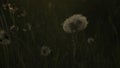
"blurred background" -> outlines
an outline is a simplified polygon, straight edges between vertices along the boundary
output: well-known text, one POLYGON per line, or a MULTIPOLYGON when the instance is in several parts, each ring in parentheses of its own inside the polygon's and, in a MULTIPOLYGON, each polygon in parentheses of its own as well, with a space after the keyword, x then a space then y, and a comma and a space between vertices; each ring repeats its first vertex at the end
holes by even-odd
POLYGON ((0 0, 0 68, 120 68, 120 34, 120 23, 119 19, 120 15, 120 4, 119 0, 0 0), (86 29, 82 31, 75 34, 70 33, 66 33, 63 29, 63 24, 66 19, 75 14, 80 14, 84 15, 87 19, 89 24, 88 25, 86 29), (73 56, 74 47, 76 48, 75 51, 75 56, 73 56))

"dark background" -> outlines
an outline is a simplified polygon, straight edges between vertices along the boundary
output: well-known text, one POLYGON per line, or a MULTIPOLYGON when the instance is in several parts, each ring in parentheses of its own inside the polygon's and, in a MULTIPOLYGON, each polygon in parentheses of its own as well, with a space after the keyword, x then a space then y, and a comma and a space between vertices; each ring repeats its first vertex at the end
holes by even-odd
POLYGON ((3 23, 3 27, 0 23, 2 29, 6 30, 9 38, 10 37, 11 44, 7 45, 4 45, 0 44, 0 68, 120 68, 120 34, 120 27, 119 29, 120 23, 120 19, 119 21, 120 15, 120 7, 119 0, 0 0, 0 7, 1 5, 0 12, 1 20, 4 19, 6 20, 0 22, 3 23), (81 14, 87 17, 89 23, 87 28, 83 31, 79 32, 73 36, 73 34, 64 32, 62 26, 63 23, 66 18, 73 15, 74 14, 81 14), (14 15, 11 16, 11 14, 8 10, 4 10, 2 7, 3 4, 7 4, 9 3, 13 5, 18 8, 14 15), (51 53, 46 56, 42 55, 41 53, 41 49, 44 45, 51 49, 51 53), (73 59, 73 45, 76 45, 76 59, 73 59), (91 37, 95 40, 90 43, 88 43, 88 39, 91 37), (11 33, 10 28, 12 25, 16 25, 14 29, 11 33), (31 24, 31 28, 29 31, 27 24, 31 24), (22 16, 18 17, 21 13, 25 13, 25 16, 22 16), (27 31, 22 30, 27 28, 27 31), (19 30, 15 30, 17 29, 18 26, 19 30), (7 24, 7 26, 4 25, 7 24))

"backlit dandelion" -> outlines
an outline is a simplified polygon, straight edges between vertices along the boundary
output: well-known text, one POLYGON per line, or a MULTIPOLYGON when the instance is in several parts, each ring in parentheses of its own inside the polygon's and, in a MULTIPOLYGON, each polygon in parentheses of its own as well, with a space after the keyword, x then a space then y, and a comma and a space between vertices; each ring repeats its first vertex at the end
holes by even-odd
POLYGON ((3 39, 4 37, 5 31, 0 29, 0 39, 3 39))
POLYGON ((46 56, 47 56, 51 53, 51 49, 49 47, 45 46, 44 45, 41 49, 41 55, 46 56))
POLYGON ((10 30, 11 32, 15 32, 19 30, 18 26, 14 25, 12 25, 11 27, 10 25, 10 30))
POLYGON ((95 39, 91 37, 89 38, 87 39, 89 40, 87 40, 90 45, 92 43, 95 42, 95 39))
POLYGON ((76 68, 76 58, 77 44, 76 43, 77 39, 76 41, 77 35, 77 33, 84 30, 87 26, 88 24, 87 18, 84 16, 80 14, 74 14, 74 15, 69 17, 64 21, 63 26, 63 30, 68 33, 72 33, 72 37, 73 47, 73 52, 72 50, 73 55, 73 59, 74 65, 73 63, 73 68, 76 68))
POLYGON ((64 21, 63 26, 63 30, 68 33, 72 33, 77 32, 84 30, 87 26, 88 22, 86 17, 80 14, 74 14, 76 15, 71 16, 64 21))
POLYGON ((10 44, 10 40, 9 40, 8 36, 5 31, 0 29, 0 44, 5 45, 6 45, 10 44))

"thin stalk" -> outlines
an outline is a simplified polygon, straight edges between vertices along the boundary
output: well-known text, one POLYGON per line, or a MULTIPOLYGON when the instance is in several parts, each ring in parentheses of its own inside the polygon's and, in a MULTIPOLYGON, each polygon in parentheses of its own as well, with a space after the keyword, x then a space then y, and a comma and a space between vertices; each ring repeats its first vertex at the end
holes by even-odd
POLYGON ((76 54, 77 46, 76 41, 77 33, 73 33, 72 37, 73 47, 73 68, 76 68, 76 54))

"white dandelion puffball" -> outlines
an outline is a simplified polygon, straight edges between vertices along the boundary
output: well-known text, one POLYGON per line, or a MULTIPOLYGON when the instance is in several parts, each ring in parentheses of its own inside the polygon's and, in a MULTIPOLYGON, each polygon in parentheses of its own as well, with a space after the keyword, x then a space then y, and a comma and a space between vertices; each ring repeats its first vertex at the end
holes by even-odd
POLYGON ((80 14, 73 14, 75 15, 71 16, 64 21, 63 26, 63 30, 68 33, 72 33, 77 32, 84 30, 87 26, 88 22, 86 17, 80 14))
POLYGON ((46 56, 47 56, 51 53, 51 49, 47 46, 43 46, 41 49, 41 55, 46 56))

